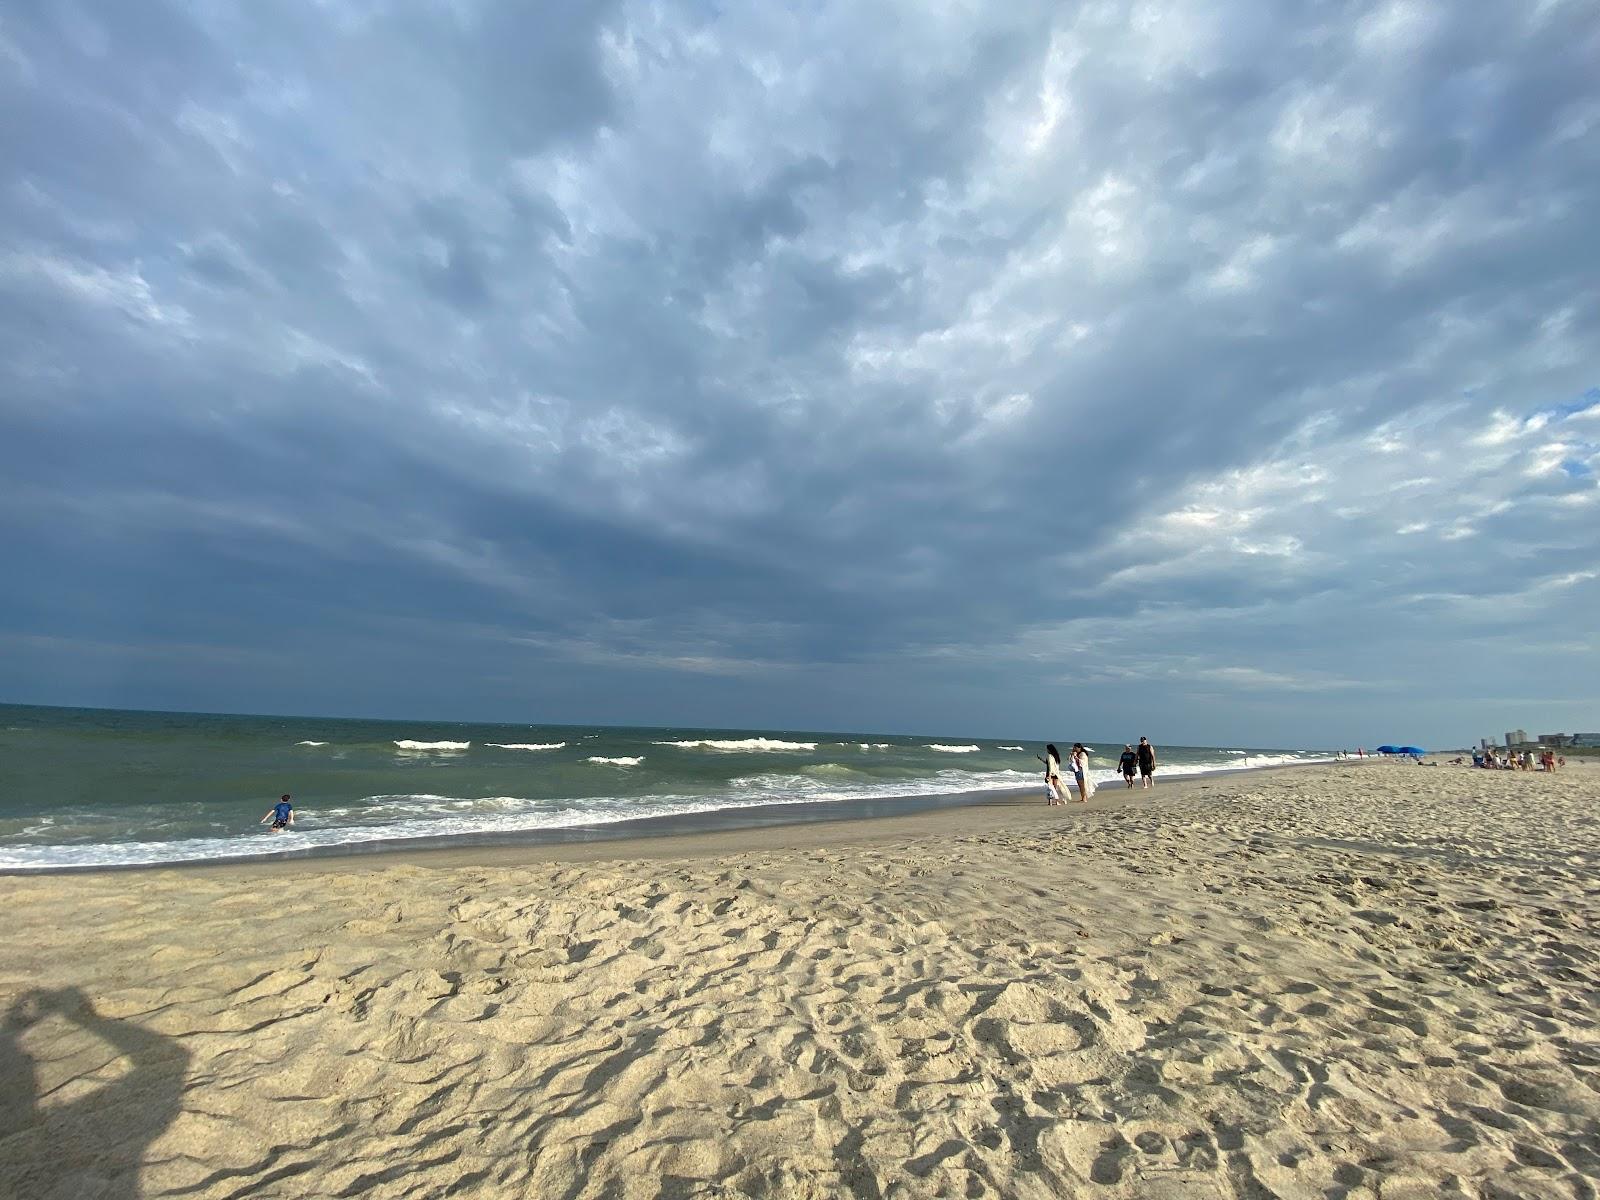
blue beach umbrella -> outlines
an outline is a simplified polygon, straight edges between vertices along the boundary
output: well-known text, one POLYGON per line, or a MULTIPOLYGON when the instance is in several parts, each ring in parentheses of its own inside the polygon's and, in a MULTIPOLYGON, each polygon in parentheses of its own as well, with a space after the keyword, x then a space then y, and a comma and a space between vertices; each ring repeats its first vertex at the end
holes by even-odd
POLYGON ((1420 757, 1426 754, 1426 751, 1422 748, 1414 746, 1403 746, 1398 749, 1397 753, 1408 756, 1420 757))
POLYGON ((1393 745, 1386 744, 1376 747, 1376 753, 1383 754, 1395 754, 1403 752, 1399 748, 1393 745))

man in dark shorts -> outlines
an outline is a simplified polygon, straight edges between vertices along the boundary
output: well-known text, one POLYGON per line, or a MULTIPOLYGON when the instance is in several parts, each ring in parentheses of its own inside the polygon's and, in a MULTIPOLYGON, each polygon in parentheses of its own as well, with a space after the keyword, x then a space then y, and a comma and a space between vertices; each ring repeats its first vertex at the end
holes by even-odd
POLYGON ((1137 763, 1137 757, 1131 745, 1125 744, 1124 750, 1121 755, 1119 764, 1121 773, 1125 780, 1126 787, 1131 789, 1134 785, 1134 779, 1137 763))
POLYGON ((1154 748, 1149 742, 1147 737, 1140 737, 1136 754, 1139 771, 1143 788, 1153 788, 1154 784, 1153 779, 1156 761, 1154 748))
POLYGON ((280 832, 292 827, 294 820, 294 812, 290 794, 284 794, 279 801, 262 819, 260 823, 264 824, 270 821, 272 831, 280 832))

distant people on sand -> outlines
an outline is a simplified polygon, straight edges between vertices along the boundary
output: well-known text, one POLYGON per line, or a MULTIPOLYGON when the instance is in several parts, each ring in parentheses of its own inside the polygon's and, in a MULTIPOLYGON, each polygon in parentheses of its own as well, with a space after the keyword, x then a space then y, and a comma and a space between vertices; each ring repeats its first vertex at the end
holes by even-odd
POLYGON ((1061 761, 1059 753, 1054 744, 1047 744, 1045 756, 1038 756, 1045 766, 1045 785, 1047 806, 1061 805, 1065 803, 1064 792, 1061 782, 1061 761))
POLYGON ((1137 756, 1131 744, 1125 744, 1124 749, 1120 757, 1119 764, 1120 771, 1125 781, 1126 787, 1131 789, 1134 785, 1134 781, 1137 768, 1137 756))
POLYGON ((1142 788, 1153 788, 1156 763, 1156 756, 1154 748, 1150 743, 1147 737, 1140 737, 1136 753, 1142 788))
POLYGON ((276 832, 282 832, 292 827, 294 823, 294 808, 289 794, 284 794, 268 813, 263 817, 259 823, 264 824, 271 822, 271 831, 276 832))
MULTIPOLYGON (((1549 750, 1541 750, 1536 758, 1532 751, 1520 751, 1508 750, 1502 753, 1491 747, 1472 751, 1472 765, 1481 769, 1500 770, 1531 771, 1542 769, 1548 773, 1565 764, 1564 756, 1558 756, 1549 750)), ((1458 758, 1454 762, 1464 761, 1458 758)))
POLYGON ((1086 802, 1093 794, 1093 785, 1087 775, 1088 751, 1082 743, 1075 743, 1070 758, 1072 771, 1079 795, 1079 802, 1086 802))

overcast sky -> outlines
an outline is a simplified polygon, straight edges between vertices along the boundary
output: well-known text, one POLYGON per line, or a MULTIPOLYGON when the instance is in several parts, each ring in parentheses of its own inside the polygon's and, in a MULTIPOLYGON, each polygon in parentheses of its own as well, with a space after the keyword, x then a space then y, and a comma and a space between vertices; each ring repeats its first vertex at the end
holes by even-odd
POLYGON ((1489 733, 1600 729, 1600 15, 1591 0, 1044 3, 532 4, 514 0, 338 0, 281 6, 244 0, 10 0, 0 14, 0 700, 260 712, 932 732, 1257 745, 1454 744, 1489 733))

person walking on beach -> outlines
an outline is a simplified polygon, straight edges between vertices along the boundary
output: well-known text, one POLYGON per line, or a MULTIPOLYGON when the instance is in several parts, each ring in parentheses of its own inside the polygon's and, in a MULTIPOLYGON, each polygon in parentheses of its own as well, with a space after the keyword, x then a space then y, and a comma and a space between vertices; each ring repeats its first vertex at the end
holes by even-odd
POLYGON ((1136 755, 1143 789, 1153 788, 1156 759, 1154 748, 1150 743, 1147 737, 1140 737, 1136 755))
POLYGON ((1137 756, 1131 744, 1125 744, 1124 750, 1121 755, 1119 764, 1121 773, 1125 780, 1126 787, 1130 789, 1134 787, 1134 780, 1137 767, 1137 756))
POLYGON ((264 824, 271 822, 271 828, 273 832, 282 832, 294 825, 294 811, 290 794, 284 794, 268 813, 263 817, 259 823, 264 824))
POLYGON ((1078 791, 1078 802, 1086 802, 1093 795, 1093 786, 1087 775, 1088 752, 1082 743, 1075 743, 1070 758, 1071 767, 1078 791))
POLYGON ((1047 803, 1048 807, 1065 804, 1064 793, 1060 778, 1061 770, 1061 762, 1058 750, 1053 744, 1047 744, 1046 755, 1039 758, 1045 765, 1045 780, 1047 803))

